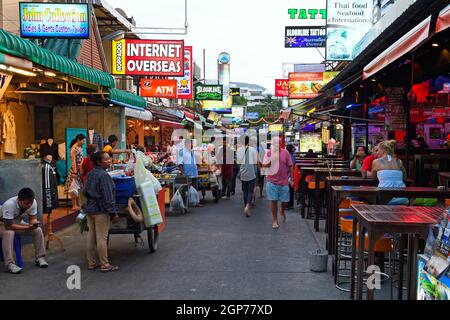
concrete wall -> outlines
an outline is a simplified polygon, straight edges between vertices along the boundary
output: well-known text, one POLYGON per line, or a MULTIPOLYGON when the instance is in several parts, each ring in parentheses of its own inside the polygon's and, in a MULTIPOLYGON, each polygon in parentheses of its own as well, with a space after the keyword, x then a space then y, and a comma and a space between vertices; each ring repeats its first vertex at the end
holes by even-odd
POLYGON ((25 187, 29 187, 35 192, 39 210, 39 219, 41 218, 42 210, 42 166, 40 160, 4 160, 0 162, 0 202, 4 202, 12 197, 17 196, 19 190, 25 187))
POLYGON ((66 128, 94 128, 96 132, 100 133, 105 139, 112 134, 117 135, 120 139, 122 131, 121 130, 121 108, 117 107, 105 108, 97 106, 62 106, 53 108, 54 136, 55 141, 65 141, 65 132, 66 128))

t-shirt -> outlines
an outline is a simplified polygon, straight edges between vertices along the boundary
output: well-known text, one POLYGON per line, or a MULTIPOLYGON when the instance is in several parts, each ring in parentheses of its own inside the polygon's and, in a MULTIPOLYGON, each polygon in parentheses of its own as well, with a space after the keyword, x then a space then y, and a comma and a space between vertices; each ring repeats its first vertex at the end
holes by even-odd
POLYGON ((88 175, 91 171, 95 168, 94 163, 91 159, 90 156, 87 156, 84 160, 83 158, 82 166, 81 164, 83 170, 83 174, 82 178, 83 184, 85 183, 88 175))
POLYGON ((0 222, 3 222, 8 225, 13 224, 20 224, 26 217, 31 216, 37 216, 37 201, 34 199, 33 204, 27 211, 23 211, 19 206, 18 201, 18 197, 16 196, 6 201, 0 209, 0 222))
POLYGON ((193 178, 197 178, 198 176, 198 171, 195 158, 194 151, 190 151, 185 148, 179 150, 179 153, 177 159, 177 164, 183 166, 184 174, 186 176, 193 178))
POLYGON ((372 165, 375 158, 373 155, 367 156, 364 160, 361 170, 363 172, 372 171, 372 165))
POLYGON ((241 181, 251 181, 256 179, 256 169, 258 153, 254 147, 248 146, 250 147, 240 147, 237 151, 237 156, 236 160, 238 165, 240 165, 240 170, 239 172, 241 181))
POLYGON ((113 149, 111 145, 106 145, 103 150, 105 152, 107 152, 111 157, 112 155, 112 151, 113 149))
MULTIPOLYGON (((278 160, 278 166, 272 162, 270 167, 267 171, 268 175, 267 180, 273 184, 280 186, 289 186, 289 177, 291 173, 290 171, 293 164, 291 157, 288 151, 282 148, 279 153, 278 160)), ((272 150, 268 150, 264 159, 264 164, 268 164, 272 159, 272 150)), ((276 159, 273 160, 276 161, 276 159)))

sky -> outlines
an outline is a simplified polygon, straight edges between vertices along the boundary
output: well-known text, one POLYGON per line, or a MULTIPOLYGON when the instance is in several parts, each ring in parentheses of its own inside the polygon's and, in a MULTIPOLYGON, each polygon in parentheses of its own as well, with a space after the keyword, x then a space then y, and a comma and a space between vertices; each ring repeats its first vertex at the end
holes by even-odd
MULTIPOLYGON (((324 49, 305 48, 284 48, 284 40, 285 26, 291 26, 300 25, 299 20, 291 20, 288 13, 288 8, 314 7, 324 5, 326 0, 188 0, 188 35, 145 35, 153 39, 185 39, 185 45, 193 45, 194 60, 203 70, 203 49, 206 49, 206 79, 217 79, 217 56, 224 51, 230 54, 231 81, 252 83, 260 85, 266 88, 268 93, 274 94, 274 80, 282 77, 282 63, 319 63, 323 62, 324 49)), ((115 8, 121 8, 130 16, 134 16, 138 27, 183 28, 185 19, 185 0, 105 0, 115 8)))

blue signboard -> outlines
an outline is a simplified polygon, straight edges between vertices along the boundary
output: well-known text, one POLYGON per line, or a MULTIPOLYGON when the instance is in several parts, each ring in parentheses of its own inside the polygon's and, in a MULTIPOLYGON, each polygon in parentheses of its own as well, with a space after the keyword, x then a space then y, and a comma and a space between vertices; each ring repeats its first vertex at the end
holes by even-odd
POLYGON ((326 47, 327 33, 326 27, 285 27, 285 48, 311 48, 326 47))
POLYGON ((90 18, 88 4, 56 3, 45 3, 19 2, 20 23, 21 37, 28 38, 67 38, 88 39, 90 35, 90 28, 89 24, 90 18))
POLYGON ((246 113, 246 119, 251 120, 255 120, 259 119, 259 113, 257 112, 250 112, 246 113))

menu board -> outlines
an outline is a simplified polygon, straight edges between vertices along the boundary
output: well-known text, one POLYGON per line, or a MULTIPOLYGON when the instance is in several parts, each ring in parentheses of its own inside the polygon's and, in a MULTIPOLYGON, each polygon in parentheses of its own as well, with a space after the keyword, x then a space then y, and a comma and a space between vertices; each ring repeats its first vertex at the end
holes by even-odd
POLYGON ((300 148, 300 153, 307 153, 309 149, 311 149, 315 152, 317 153, 321 153, 322 151, 322 138, 320 132, 319 134, 313 133, 309 133, 305 134, 300 135, 300 142, 299 140, 300 148))
POLYGON ((404 88, 387 88, 386 91, 385 121, 385 127, 386 131, 390 131, 405 130, 406 126, 406 118, 404 110, 403 102, 404 96, 404 88))

